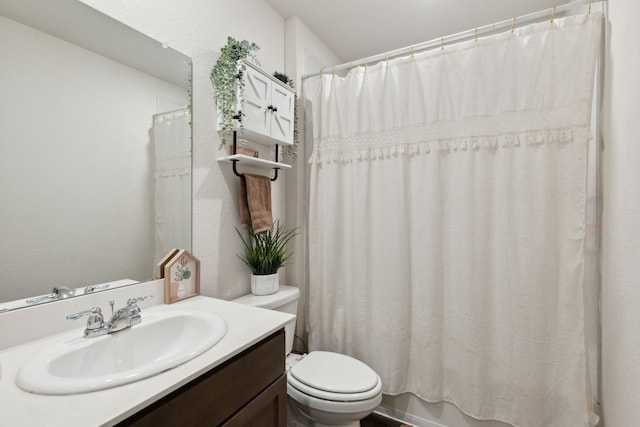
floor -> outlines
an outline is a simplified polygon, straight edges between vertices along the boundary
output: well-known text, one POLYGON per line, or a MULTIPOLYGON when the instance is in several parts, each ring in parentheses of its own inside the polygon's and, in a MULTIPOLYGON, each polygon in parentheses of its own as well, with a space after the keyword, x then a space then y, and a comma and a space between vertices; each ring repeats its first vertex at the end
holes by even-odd
POLYGON ((361 427, 411 427, 406 424, 403 424, 398 422, 381 416, 376 414, 372 414, 364 418, 361 422, 361 427))

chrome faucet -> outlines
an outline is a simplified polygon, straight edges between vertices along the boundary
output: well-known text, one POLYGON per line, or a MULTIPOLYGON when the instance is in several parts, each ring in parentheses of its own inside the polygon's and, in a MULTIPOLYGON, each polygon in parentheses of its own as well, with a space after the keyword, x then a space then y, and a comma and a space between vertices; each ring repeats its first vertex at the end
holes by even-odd
POLYGON ((127 305, 114 312, 114 300, 109 301, 112 311, 111 319, 106 323, 100 307, 96 307, 66 316, 67 320, 76 320, 86 315, 89 316, 83 336, 89 338, 120 331, 140 323, 141 321, 140 309, 136 303, 154 298, 154 294, 142 297, 133 298, 127 299, 127 305))
POLYGON ((86 286, 84 289, 84 294, 86 294, 94 292, 94 291, 108 288, 111 285, 107 283, 105 284, 98 285, 94 285, 86 286))
POLYGON ((28 299, 25 302, 28 304, 33 304, 62 299, 65 299, 74 296, 76 293, 76 289, 72 289, 64 286, 54 287, 50 294, 28 299))

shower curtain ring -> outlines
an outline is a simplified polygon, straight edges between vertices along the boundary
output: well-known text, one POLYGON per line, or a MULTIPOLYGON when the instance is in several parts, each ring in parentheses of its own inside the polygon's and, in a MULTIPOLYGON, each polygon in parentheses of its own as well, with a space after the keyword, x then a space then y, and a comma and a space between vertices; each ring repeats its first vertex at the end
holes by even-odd
POLYGON ((555 18, 555 7, 552 7, 551 13, 551 17, 550 22, 553 23, 555 18))
POLYGON ((512 20, 511 31, 513 33, 515 29, 515 23, 516 19, 515 16, 512 20))

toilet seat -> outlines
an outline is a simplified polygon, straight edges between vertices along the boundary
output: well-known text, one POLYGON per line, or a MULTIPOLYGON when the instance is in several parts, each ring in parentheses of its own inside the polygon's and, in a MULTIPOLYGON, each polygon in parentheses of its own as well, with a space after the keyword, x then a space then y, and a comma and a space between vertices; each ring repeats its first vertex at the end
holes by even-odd
POLYGON ((363 362, 342 354, 320 351, 313 351, 292 367, 287 376, 287 380, 290 386, 307 395, 319 399, 337 402, 354 402, 366 400, 373 398, 380 394, 382 386, 379 376, 363 362))

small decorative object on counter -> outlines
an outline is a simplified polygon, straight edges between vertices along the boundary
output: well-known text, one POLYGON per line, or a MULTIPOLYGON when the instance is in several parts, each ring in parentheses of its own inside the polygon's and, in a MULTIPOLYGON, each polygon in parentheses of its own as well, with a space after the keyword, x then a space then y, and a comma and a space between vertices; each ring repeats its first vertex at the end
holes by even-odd
POLYGON ((165 277, 165 267, 170 260, 179 252, 179 248, 173 248, 160 260, 156 266, 155 274, 154 275, 154 279, 161 279, 165 277))
POLYGON ((185 249, 180 249, 164 264, 165 298, 165 303, 168 304, 198 295, 200 292, 200 261, 185 249))

